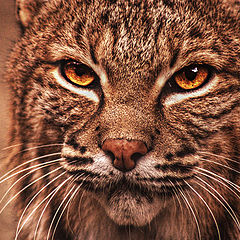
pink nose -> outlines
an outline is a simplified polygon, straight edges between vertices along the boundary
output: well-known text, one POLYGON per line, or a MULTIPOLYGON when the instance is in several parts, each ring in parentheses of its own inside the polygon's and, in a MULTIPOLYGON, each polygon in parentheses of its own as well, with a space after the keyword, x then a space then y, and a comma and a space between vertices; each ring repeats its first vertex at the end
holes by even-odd
POLYGON ((136 162, 141 156, 145 155, 148 151, 148 150, 144 142, 135 140, 130 141, 123 139, 109 139, 105 140, 102 146, 102 150, 113 155, 114 156, 113 163, 114 167, 124 172, 129 171, 135 168, 136 162))

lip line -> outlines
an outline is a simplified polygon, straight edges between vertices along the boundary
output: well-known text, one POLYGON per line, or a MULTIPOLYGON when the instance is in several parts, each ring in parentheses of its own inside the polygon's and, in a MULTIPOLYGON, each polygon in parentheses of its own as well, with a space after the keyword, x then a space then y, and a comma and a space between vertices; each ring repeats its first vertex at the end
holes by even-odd
POLYGON ((138 181, 142 181, 155 182, 164 182, 162 183, 170 182, 174 182, 172 183, 178 182, 182 182, 189 179, 193 178, 196 175, 194 174, 187 176, 179 178, 179 177, 170 176, 166 176, 158 178, 137 178, 138 181))
POLYGON ((108 195, 111 193, 130 192, 128 193, 139 195, 153 197, 155 194, 155 196, 168 195, 173 195, 175 191, 180 187, 182 191, 187 185, 183 182, 186 180, 193 177, 194 176, 190 176, 186 178, 178 179, 178 181, 172 182, 173 181, 168 181, 169 184, 167 186, 165 183, 160 186, 158 186, 152 185, 148 186, 144 184, 141 184, 127 180, 125 176, 123 176, 119 181, 103 184, 105 185, 95 186, 99 184, 94 184, 93 182, 89 180, 90 181, 83 180, 85 181, 76 181, 80 183, 82 187, 88 191, 98 193, 104 193, 108 195))

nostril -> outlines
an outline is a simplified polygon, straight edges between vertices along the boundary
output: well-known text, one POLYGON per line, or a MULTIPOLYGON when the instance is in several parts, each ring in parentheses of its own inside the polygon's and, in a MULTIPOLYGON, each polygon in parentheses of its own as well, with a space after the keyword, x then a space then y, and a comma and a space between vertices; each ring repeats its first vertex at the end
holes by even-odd
POLYGON ((108 151, 106 151, 106 154, 110 157, 113 162, 115 158, 115 155, 112 153, 114 152, 108 151))
POLYGON ((141 157, 145 155, 148 151, 146 144, 144 142, 136 140, 116 139, 108 139, 106 140, 105 140, 102 146, 102 150, 112 159, 113 166, 117 169, 121 171, 129 171, 133 169, 136 165, 136 163, 141 157))
POLYGON ((132 159, 130 160, 134 160, 132 161, 136 162, 144 155, 142 154, 137 152, 133 154, 132 154, 130 158, 132 159))

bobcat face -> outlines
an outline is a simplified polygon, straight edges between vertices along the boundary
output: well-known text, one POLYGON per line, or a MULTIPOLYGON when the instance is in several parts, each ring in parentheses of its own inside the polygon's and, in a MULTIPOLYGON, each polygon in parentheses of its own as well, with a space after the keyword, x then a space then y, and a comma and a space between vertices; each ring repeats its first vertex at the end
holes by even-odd
MULTIPOLYGON (((86 188, 96 192, 96 198, 102 205, 110 217, 117 223, 121 225, 144 225, 151 221, 156 214, 162 210, 166 196, 174 193, 174 189, 185 185, 184 181, 194 177, 194 167, 200 165, 196 153, 198 147, 192 135, 188 134, 188 126, 186 114, 190 115, 186 106, 189 102, 197 104, 198 100, 193 98, 189 101, 189 95, 195 94, 192 92, 173 94, 168 82, 175 72, 184 67, 180 64, 174 64, 170 69, 170 49, 160 41, 168 37, 163 33, 156 33, 156 29, 149 29, 149 25, 140 27, 141 34, 134 32, 134 26, 137 30, 139 22, 148 13, 144 13, 140 18, 134 19, 130 30, 126 26, 128 19, 119 26, 120 32, 114 36, 112 25, 114 21, 120 23, 121 18, 110 15, 113 19, 102 26, 96 37, 83 43, 87 45, 84 50, 84 61, 77 61, 83 63, 94 72, 94 81, 87 86, 74 86, 77 94, 74 98, 63 76, 68 74, 66 67, 69 63, 64 62, 50 73, 51 81, 64 87, 60 90, 66 92, 66 101, 71 101, 73 106, 69 111, 69 127, 64 134, 64 145, 62 149, 63 166, 71 174, 78 175, 77 180, 86 188), (89 103, 81 108, 78 103, 82 98, 89 103), (180 101, 170 102, 174 94, 179 97, 180 101), (157 53, 161 49, 165 55, 157 53), (82 112, 86 115, 83 119, 82 112)), ((197 94, 196 99, 210 92, 211 86, 197 94)), ((89 34, 95 30, 90 27, 84 30, 89 34)), ((186 60, 185 66, 191 65, 192 58, 186 60)), ((103 20, 95 15, 94 22, 103 20)), ((69 61, 76 62, 75 56, 69 61)), ((217 85, 217 80, 215 79, 212 85, 217 85)), ((65 59, 62 55, 59 59, 65 59)), ((102 13, 97 13, 99 17, 102 13)), ((81 69, 81 65, 76 66, 81 69)), ((170 206, 173 201, 169 201, 170 206)))
MULTIPOLYGON (((106 75, 98 81, 102 91, 101 95, 97 95, 98 101, 92 101, 92 111, 83 127, 79 129, 82 124, 81 120, 74 121, 66 132, 64 146, 62 150, 63 164, 66 170, 70 173, 81 175, 78 179, 87 188, 97 192, 96 197, 104 207, 111 218, 119 224, 145 225, 161 210, 167 195, 171 194, 174 188, 182 186, 185 179, 191 179, 194 175, 194 167, 199 165, 194 143, 189 143, 193 137, 187 136, 188 140, 182 141, 183 135, 173 135, 172 131, 178 127, 179 122, 173 124, 174 117, 178 118, 179 114, 177 110, 180 104, 176 105, 176 110, 169 115, 170 107, 163 105, 166 103, 160 101, 156 93, 161 91, 158 86, 154 86, 154 81, 159 81, 158 85, 163 85, 164 78, 154 79, 150 82, 149 74, 130 73, 132 76, 119 77, 115 84, 113 76, 111 82, 106 75), (135 85, 141 79, 141 84, 135 85), (166 123, 173 122, 172 126, 166 123), (92 178, 88 179, 90 173, 92 178)), ((86 90, 94 94, 94 90, 86 90)), ((188 131, 186 125, 184 131, 188 131)))
MULTIPOLYGON (((65 178, 72 176, 76 185, 87 193, 89 197, 97 200, 111 219, 119 225, 145 226, 160 215, 166 220, 171 217, 178 219, 171 209, 177 199, 182 198, 187 206, 193 204, 199 213, 199 218, 204 217, 211 218, 212 225, 216 223, 212 217, 213 207, 217 212, 224 209, 209 192, 210 188, 221 189, 216 179, 226 183, 221 177, 224 172, 224 178, 237 183, 240 179, 235 173, 238 168, 239 153, 236 148, 239 141, 239 74, 239 57, 237 53, 239 42, 231 22, 226 20, 224 10, 216 10, 215 2, 207 1, 207 7, 201 9, 201 2, 169 1, 142 1, 138 2, 124 1, 98 1, 94 2, 82 1, 50 1, 41 5, 41 13, 31 21, 21 19, 26 26, 25 34, 14 51, 19 54, 12 61, 13 68, 10 72, 14 92, 17 96, 15 114, 21 126, 18 130, 26 143, 38 142, 42 145, 57 142, 62 143, 60 165, 66 173, 65 178), (31 126, 31 131, 26 130, 31 126)), ((225 198, 234 194, 225 187, 221 196, 225 198)), ((213 232, 219 232, 218 226, 213 232)))

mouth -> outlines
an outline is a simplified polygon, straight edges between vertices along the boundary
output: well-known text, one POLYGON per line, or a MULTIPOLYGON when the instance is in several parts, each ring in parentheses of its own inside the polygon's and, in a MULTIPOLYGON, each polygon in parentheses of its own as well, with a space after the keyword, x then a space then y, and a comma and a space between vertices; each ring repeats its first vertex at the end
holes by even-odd
POLYGON ((81 171, 81 177, 76 179, 76 182, 81 185, 81 187, 88 191, 98 193, 102 192, 107 195, 111 195, 112 193, 121 192, 130 192, 135 195, 146 196, 156 196, 161 197, 162 195, 166 196, 170 196, 179 188, 183 189, 187 186, 185 182, 190 179, 194 178, 194 174, 180 178, 176 177, 168 176, 160 178, 140 178, 131 179, 123 175, 117 180, 109 178, 108 179, 103 176, 95 175, 91 172, 84 171, 84 175, 81 171), (91 177, 91 180, 87 180, 87 177, 91 177))
POLYGON ((166 199, 167 198, 171 199, 172 191, 164 189, 165 188, 158 189, 158 192, 150 188, 143 185, 138 184, 131 182, 125 178, 122 178, 121 180, 105 189, 100 193, 97 194, 96 198, 97 200, 105 210, 106 213, 116 224, 121 225, 144 226, 150 223, 155 216, 161 211, 163 211, 166 199))
POLYGON ((186 181, 190 181, 195 175, 189 175, 182 178, 168 176, 160 178, 143 178, 139 177, 131 178, 125 174, 117 179, 108 176, 98 175, 91 172, 91 174, 85 170, 81 172, 81 177, 75 181, 82 186, 81 187, 91 193, 91 194, 100 204, 104 209, 107 215, 118 225, 123 225, 144 226, 148 224, 157 216, 159 212, 169 211, 170 207, 174 200, 174 196, 179 190, 182 191, 187 187, 186 181), (88 176, 90 180, 86 180, 88 176))

